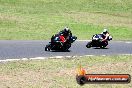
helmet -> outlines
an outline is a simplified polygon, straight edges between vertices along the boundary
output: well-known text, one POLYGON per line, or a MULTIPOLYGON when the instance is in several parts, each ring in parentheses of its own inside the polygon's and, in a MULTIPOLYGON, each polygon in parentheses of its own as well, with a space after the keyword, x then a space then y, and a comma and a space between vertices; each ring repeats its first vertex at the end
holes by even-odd
POLYGON ((71 30, 67 27, 65 27, 64 30, 65 32, 69 32, 71 30))
POLYGON ((107 31, 106 27, 103 31, 103 35, 104 34, 108 33, 108 29, 107 31))
POLYGON ((61 33, 59 34, 62 36, 65 34, 61 33))

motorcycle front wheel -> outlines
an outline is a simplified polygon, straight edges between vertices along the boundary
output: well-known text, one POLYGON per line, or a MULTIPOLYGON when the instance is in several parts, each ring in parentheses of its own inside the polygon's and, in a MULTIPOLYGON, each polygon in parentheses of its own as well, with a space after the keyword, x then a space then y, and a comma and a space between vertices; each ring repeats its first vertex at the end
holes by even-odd
POLYGON ((100 47, 101 48, 106 48, 107 44, 108 46, 108 41, 107 41, 103 43, 102 44, 100 47))
POLYGON ((88 42, 86 46, 87 48, 91 48, 91 45, 92 41, 91 41, 89 42, 88 42))
POLYGON ((50 48, 50 44, 48 44, 47 46, 46 44, 45 51, 50 51, 51 49, 50 48))

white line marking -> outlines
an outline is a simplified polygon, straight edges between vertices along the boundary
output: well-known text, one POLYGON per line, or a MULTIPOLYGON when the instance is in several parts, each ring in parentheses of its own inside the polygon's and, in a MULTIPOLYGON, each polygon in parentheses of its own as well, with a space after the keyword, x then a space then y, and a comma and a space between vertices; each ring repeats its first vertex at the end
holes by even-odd
POLYGON ((128 44, 132 43, 132 42, 124 42, 128 44))
POLYGON ((82 57, 84 56, 80 56, 78 57, 82 57))
POLYGON ((83 55, 86 56, 96 56, 94 55, 83 55))
POLYGON ((30 58, 30 60, 42 60, 47 58, 45 57, 38 57, 34 58, 30 58))
POLYGON ((107 56, 105 55, 100 55, 103 56, 107 56))
POLYGON ((54 57, 48 57, 51 59, 56 58, 54 57))
POLYGON ((28 60, 28 58, 21 58, 23 59, 19 59, 22 60, 28 60))
POLYGON ((8 60, 0 60, 0 62, 6 62, 8 60))
MULTIPOLYGON (((106 55, 85 55, 81 56, 61 56, 47 57, 42 57, 28 58, 16 59, 12 59, 0 60, 0 62, 6 62, 15 61, 24 60, 22 61, 31 60, 40 60, 51 59, 58 58, 56 59, 67 58, 74 58, 78 57, 89 56, 87 57, 92 56, 108 56, 106 55)), ((120 55, 132 55, 132 54, 117 54, 120 55)))
POLYGON ((8 61, 17 61, 21 59, 19 59, 5 59, 8 61))
POLYGON ((0 60, 0 62, 4 62, 15 61, 19 61, 21 59, 7 59, 5 60, 0 60))
POLYGON ((55 58, 63 58, 65 56, 55 56, 55 58))
POLYGON ((71 58, 73 56, 64 56, 67 58, 71 58))

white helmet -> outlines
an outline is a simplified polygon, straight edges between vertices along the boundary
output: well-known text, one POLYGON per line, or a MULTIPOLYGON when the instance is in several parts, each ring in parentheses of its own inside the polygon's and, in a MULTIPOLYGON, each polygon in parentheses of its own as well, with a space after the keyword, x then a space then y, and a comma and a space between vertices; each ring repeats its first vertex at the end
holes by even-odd
POLYGON ((103 35, 104 34, 108 33, 108 29, 105 28, 103 31, 103 35))
POLYGON ((105 28, 103 31, 104 32, 108 32, 108 29, 105 28))
POLYGON ((67 27, 65 27, 64 30, 65 32, 69 32, 71 30, 67 27))
POLYGON ((70 29, 67 27, 63 28, 67 31, 70 29))

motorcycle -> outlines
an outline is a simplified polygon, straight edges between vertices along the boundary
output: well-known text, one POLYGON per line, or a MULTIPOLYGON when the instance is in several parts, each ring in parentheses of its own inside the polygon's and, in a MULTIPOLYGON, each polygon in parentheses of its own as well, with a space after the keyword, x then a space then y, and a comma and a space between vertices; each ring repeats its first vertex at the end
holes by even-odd
POLYGON ((95 34, 94 36, 93 34, 92 41, 88 42, 86 46, 87 48, 96 47, 104 48, 108 45, 108 41, 112 40, 112 36, 109 35, 107 39, 105 41, 101 41, 103 40, 102 34, 95 34))
POLYGON ((71 36, 65 41, 67 42, 62 43, 60 40, 60 39, 59 35, 55 35, 57 36, 52 37, 51 42, 48 42, 50 43, 46 45, 45 50, 46 51, 52 51, 50 50, 55 51, 68 51, 68 50, 71 46, 71 44, 78 38, 75 36, 71 36))

